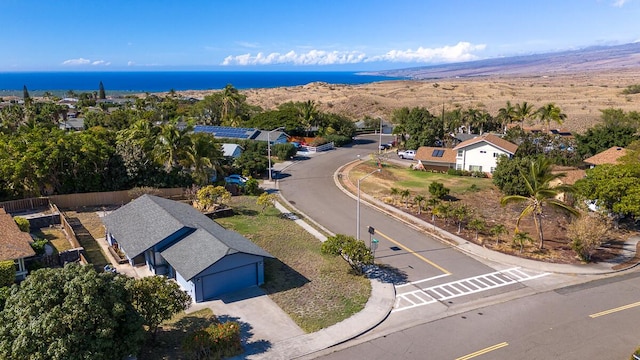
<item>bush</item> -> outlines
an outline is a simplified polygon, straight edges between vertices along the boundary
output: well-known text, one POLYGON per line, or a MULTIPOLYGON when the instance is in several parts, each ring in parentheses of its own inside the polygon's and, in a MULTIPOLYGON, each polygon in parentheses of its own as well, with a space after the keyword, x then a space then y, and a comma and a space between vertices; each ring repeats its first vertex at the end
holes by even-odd
POLYGON ((292 158, 297 154, 297 150, 294 144, 288 143, 283 143, 281 144, 276 144, 271 147, 272 151, 272 154, 276 156, 280 161, 288 160, 292 158))
POLYGON ((330 135, 326 135, 325 138, 327 142, 328 143, 333 142, 335 147, 340 147, 348 144, 352 142, 352 138, 348 136, 340 135, 336 134, 332 134, 330 135))
POLYGON ((250 177, 245 184, 244 188, 245 194, 255 196, 260 195, 264 190, 259 187, 259 183, 257 179, 250 177))
POLYGON ((0 290, 0 310, 1 312, 4 308, 6 301, 9 296, 10 292, 10 288, 8 287, 1 287, 0 290))
POLYGON ((36 239, 35 241, 30 244, 32 248, 36 253, 37 255, 41 255, 45 253, 45 246, 48 242, 48 240, 46 239, 36 239))
POLYGON ((188 334, 185 338, 182 345, 183 350, 190 359, 220 359, 230 357, 241 354, 242 350, 240 332, 240 327, 237 322, 229 321, 231 322, 213 324, 204 329, 197 330, 188 334))
POLYGON ((30 228, 30 224, 28 220, 26 218, 20 217, 14 217, 14 221, 15 221, 19 228, 22 232, 29 232, 30 228))
POLYGON ((636 94, 640 93, 640 85, 639 85, 635 84, 637 85, 632 85, 628 86, 625 90, 622 91, 623 94, 628 95, 632 94, 636 94))
POLYGON ((448 195, 450 191, 450 189, 446 188, 443 183, 437 182, 432 182, 429 186, 429 193, 434 197, 438 199, 442 199, 448 195))
POLYGON ((316 138, 312 140, 309 144, 309 146, 315 147, 323 145, 329 142, 324 138, 320 137, 316 137, 316 138))
POLYGON ((463 175, 463 171, 461 170, 450 168, 447 170, 447 174, 453 176, 461 176, 463 175))
POLYGON ((15 266, 13 260, 7 260, 5 261, 0 261, 0 287, 9 286, 13 284, 15 280, 16 272, 15 266))

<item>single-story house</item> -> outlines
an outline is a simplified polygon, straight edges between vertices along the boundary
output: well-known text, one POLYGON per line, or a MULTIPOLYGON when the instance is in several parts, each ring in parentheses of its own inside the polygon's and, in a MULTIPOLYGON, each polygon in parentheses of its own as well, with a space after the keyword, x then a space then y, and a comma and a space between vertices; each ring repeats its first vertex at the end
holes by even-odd
POLYGON ((16 272, 16 280, 23 280, 26 276, 28 272, 25 266, 24 259, 35 255, 35 252, 30 245, 33 241, 30 235, 20 230, 11 215, 6 213, 4 209, 0 207, 0 261, 13 260, 16 272))
POLYGON ((60 122, 59 127, 61 130, 72 131, 80 131, 84 130, 84 118, 77 118, 73 117, 75 118, 68 118, 64 121, 60 122))
POLYGON ((422 164, 422 168, 426 170, 445 171, 451 168, 455 168, 456 162, 456 156, 457 152, 450 148, 434 147, 429 147, 423 146, 418 148, 414 159, 418 161, 422 164))
POLYGON ((223 143, 222 146, 223 156, 228 157, 235 159, 237 159, 242 154, 243 150, 241 146, 237 144, 223 143))
POLYGON ((224 294, 264 283, 264 259, 273 257, 264 250, 238 233, 226 229, 210 219, 193 207, 187 204, 146 194, 136 199, 111 213, 103 218, 109 244, 123 252, 131 265, 146 265, 155 275, 163 275, 176 280, 195 302, 200 302, 214 299, 224 294))
POLYGON ((497 160, 500 156, 504 155, 512 158, 518 147, 518 146, 495 135, 487 133, 462 142, 453 148, 456 153, 456 163, 455 167, 457 170, 478 171, 488 173, 493 173, 497 165, 497 160))
POLYGON ((624 156, 628 153, 626 149, 618 146, 614 146, 595 155, 591 157, 584 159, 583 161, 590 169, 598 165, 609 164, 618 164, 620 158, 624 156))

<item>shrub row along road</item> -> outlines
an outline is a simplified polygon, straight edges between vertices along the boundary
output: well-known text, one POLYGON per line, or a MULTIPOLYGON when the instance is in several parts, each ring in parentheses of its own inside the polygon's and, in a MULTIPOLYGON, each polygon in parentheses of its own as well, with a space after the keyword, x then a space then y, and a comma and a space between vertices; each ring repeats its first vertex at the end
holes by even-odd
MULTIPOLYGON (((593 280, 593 277, 549 274, 476 260, 429 236, 395 219, 361 203, 361 239, 368 241, 367 225, 382 233, 373 236, 380 241, 375 260, 399 270, 402 280, 396 283, 396 308, 380 326, 356 339, 323 352, 327 359, 367 358, 372 359, 469 359, 484 355, 485 358, 510 359, 522 357, 542 359, 624 358, 636 347, 637 325, 640 321, 638 271, 578 285, 561 286, 593 280)), ((284 171, 278 186, 284 197, 304 213, 333 232, 356 236, 356 201, 335 186, 332 175, 341 166, 357 158, 368 159, 370 154, 377 151, 378 136, 363 136, 352 146, 331 151, 296 163, 284 171)))

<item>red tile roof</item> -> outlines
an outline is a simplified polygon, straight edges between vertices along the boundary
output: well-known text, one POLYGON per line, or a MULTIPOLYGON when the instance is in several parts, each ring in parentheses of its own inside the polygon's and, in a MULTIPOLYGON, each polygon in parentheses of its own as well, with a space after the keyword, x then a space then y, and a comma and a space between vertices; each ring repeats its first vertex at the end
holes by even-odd
POLYGON ((480 142, 486 142, 491 144, 498 148, 503 150, 507 152, 512 155, 517 151, 518 145, 512 143, 492 134, 487 133, 465 141, 457 145, 454 149, 455 150, 461 149, 480 142))
POLYGON ((4 209, 0 208, 0 261, 13 260, 36 255, 30 244, 32 240, 31 236, 27 233, 20 231, 12 216, 4 211, 4 209))

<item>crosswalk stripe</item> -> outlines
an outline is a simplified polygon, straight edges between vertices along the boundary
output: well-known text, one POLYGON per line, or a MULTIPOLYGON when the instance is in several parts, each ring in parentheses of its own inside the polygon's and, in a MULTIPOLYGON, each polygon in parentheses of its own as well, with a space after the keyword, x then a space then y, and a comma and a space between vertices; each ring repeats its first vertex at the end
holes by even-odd
MULTIPOLYGON (((395 304, 392 312, 400 311, 437 302, 501 287, 525 281, 536 279, 550 274, 545 273, 530 275, 519 268, 508 269, 486 274, 476 276, 447 283, 419 289, 397 295, 395 304)), ((424 281, 420 281, 411 284, 416 284, 424 281)), ((396 287, 397 289, 407 284, 396 287)))

